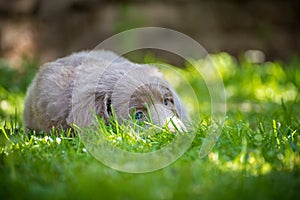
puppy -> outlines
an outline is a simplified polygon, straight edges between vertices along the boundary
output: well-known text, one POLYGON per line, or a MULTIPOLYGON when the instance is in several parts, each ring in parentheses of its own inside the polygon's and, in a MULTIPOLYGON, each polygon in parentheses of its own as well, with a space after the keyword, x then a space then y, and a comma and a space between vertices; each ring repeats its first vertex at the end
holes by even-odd
POLYGON ((152 123, 163 126, 167 125, 172 132, 176 129, 185 130, 184 122, 189 120, 188 114, 175 91, 164 79, 162 74, 155 67, 148 65, 136 64, 110 51, 99 50, 91 52, 83 51, 45 64, 41 67, 28 89, 24 109, 24 119, 25 127, 29 130, 49 132, 53 128, 59 128, 68 129, 73 122, 82 127, 88 126, 92 124, 92 114, 94 113, 101 117, 107 122, 114 111, 116 115, 121 122, 128 119, 133 115, 136 120, 145 121, 143 120, 150 119, 152 123))

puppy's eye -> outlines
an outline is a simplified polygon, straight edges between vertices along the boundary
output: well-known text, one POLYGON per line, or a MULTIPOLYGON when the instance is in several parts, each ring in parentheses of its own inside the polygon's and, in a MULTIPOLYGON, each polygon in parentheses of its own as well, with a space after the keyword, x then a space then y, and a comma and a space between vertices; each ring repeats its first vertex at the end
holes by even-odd
POLYGON ((143 112, 139 111, 137 113, 136 111, 135 118, 136 119, 138 120, 143 118, 143 112))

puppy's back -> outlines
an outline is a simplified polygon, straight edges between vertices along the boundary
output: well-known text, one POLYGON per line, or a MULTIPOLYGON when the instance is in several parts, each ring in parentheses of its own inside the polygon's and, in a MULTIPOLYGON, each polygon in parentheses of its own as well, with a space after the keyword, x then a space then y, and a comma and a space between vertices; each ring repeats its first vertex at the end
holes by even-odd
POLYGON ((65 118, 66 118, 69 108, 69 103, 71 96, 71 86, 74 79, 75 74, 75 67, 68 65, 62 65, 58 63, 50 63, 43 65, 34 79, 27 92, 27 96, 25 102, 24 115, 25 127, 38 131, 42 130, 45 131, 50 131, 53 126, 58 126, 60 124, 66 128, 65 118))

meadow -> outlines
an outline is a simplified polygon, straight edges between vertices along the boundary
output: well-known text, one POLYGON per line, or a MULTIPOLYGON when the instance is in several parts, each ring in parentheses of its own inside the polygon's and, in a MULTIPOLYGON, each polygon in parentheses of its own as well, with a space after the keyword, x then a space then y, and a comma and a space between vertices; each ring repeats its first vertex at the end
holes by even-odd
MULTIPOLYGON (((226 120, 217 143, 209 154, 203 158, 199 158, 199 151, 206 135, 210 119, 209 104, 209 96, 202 78, 190 75, 193 69, 187 64, 184 70, 180 71, 192 87, 200 89, 197 93, 200 116, 195 134, 195 138, 184 154, 172 164, 164 168, 153 172, 137 174, 122 172, 107 167, 92 156, 82 142, 82 138, 77 135, 73 137, 63 136, 54 131, 47 135, 43 135, 32 133, 25 133, 22 120, 23 103, 27 86, 33 78, 38 68, 38 63, 32 60, 24 59, 23 69, 17 70, 9 67, 4 60, 0 61, 0 199, 300 199, 300 134, 300 61, 299 56, 285 62, 276 61, 259 63, 252 63, 242 57, 236 59, 226 53, 220 53, 211 56, 221 75, 226 90, 227 104, 226 120)), ((130 137, 124 133, 127 129, 123 127, 123 132, 114 132, 114 128, 107 129, 110 134, 107 138, 112 141, 117 141, 117 145, 129 151, 153 151, 160 148, 176 136, 167 132, 157 134, 151 138, 130 137)), ((185 89, 180 83, 174 86, 180 95, 185 89)), ((191 112, 195 106, 191 105, 191 112)))

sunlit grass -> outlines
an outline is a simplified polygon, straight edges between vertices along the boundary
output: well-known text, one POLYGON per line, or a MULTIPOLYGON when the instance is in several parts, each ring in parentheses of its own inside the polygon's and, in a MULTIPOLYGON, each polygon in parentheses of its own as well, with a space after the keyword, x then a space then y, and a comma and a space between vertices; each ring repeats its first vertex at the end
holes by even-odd
MULTIPOLYGON (((63 133, 59 130, 54 130, 46 135, 30 133, 25 133, 22 124, 22 114, 25 89, 34 72, 30 70, 23 72, 11 71, 0 65, 0 199, 159 199, 299 199, 300 177, 300 137, 299 133, 300 121, 300 99, 299 95, 300 83, 300 61, 296 59, 288 63, 270 62, 259 64, 252 64, 243 59, 237 60, 225 53, 211 56, 222 76, 226 88, 228 109, 227 116, 220 138, 212 151, 203 159, 199 159, 199 152, 210 123, 209 110, 202 107, 210 106, 209 95, 202 78, 190 75, 189 71, 193 70, 188 67, 187 71, 179 70, 192 87, 201 91, 196 94, 200 101, 199 108, 201 114, 196 131, 194 140, 184 155, 171 165, 159 171, 138 175, 118 172, 102 164, 93 157, 84 145, 81 136, 70 137, 70 132, 63 133), (22 76, 21 81, 16 81, 21 72, 22 76)), ((115 120, 109 127, 101 120, 96 123, 98 130, 105 134, 105 138, 113 145, 124 150, 134 152, 145 152, 154 151, 163 147, 173 140, 176 135, 165 129, 154 128, 147 129, 144 134, 135 134, 143 130, 137 123, 127 124, 118 124, 115 120)), ((175 79, 175 87, 180 95, 186 92, 180 79, 175 79)), ((184 95, 183 100, 189 103, 194 102, 184 95)), ((196 112, 196 106, 192 105, 190 111, 196 112)))
MULTIPOLYGON (((82 135, 90 140, 95 141, 95 143, 103 141, 109 141, 112 147, 119 148, 131 152, 135 152, 144 153, 154 151, 162 148, 170 143, 176 137, 175 133, 171 132, 167 127, 160 127, 151 123, 146 121, 140 122, 134 119, 123 121, 121 124, 116 117, 111 117, 108 124, 102 119, 97 117, 92 126, 84 128, 77 127, 76 124, 74 127, 80 135, 82 135)), ((181 134, 186 134, 182 132, 181 134)))

